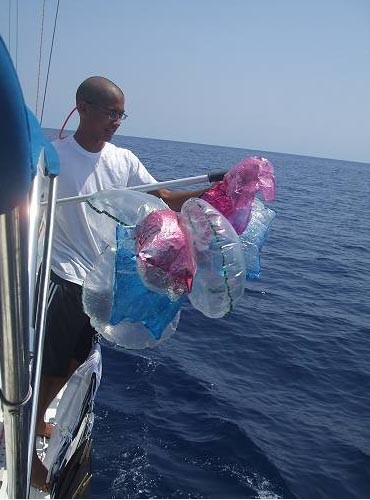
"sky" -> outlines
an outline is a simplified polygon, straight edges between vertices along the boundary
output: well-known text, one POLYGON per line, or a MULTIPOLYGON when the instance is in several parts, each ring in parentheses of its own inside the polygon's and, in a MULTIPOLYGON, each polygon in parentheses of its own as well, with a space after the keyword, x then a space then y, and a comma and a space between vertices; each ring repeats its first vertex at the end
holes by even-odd
MULTIPOLYGON (((93 75, 105 76, 119 85, 125 92, 128 117, 117 133, 121 135, 165 139, 358 161, 370 163, 370 0, 60 0, 59 12, 44 111, 43 127, 59 128, 74 105, 76 88, 86 78, 93 75)), ((0 0, 0 31, 16 66, 27 104, 35 111, 38 75, 40 71, 39 115, 44 90, 57 0, 45 0, 42 58, 39 67, 40 39, 43 0, 0 0), (18 45, 16 40, 18 3, 18 45)), ((77 127, 77 118, 69 123, 68 129, 77 127)))

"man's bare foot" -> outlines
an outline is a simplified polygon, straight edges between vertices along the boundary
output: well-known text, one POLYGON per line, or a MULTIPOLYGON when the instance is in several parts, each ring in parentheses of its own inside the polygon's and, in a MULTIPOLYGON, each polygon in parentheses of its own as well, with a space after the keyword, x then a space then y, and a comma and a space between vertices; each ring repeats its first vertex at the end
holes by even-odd
POLYGON ((33 459, 31 475, 31 485, 35 488, 47 492, 50 490, 46 482, 47 478, 48 471, 37 456, 38 455, 34 454, 33 459))
POLYGON ((43 423, 39 425, 36 430, 36 435, 39 436, 44 437, 48 439, 50 439, 51 436, 55 429, 55 425, 48 422, 41 422, 43 423))

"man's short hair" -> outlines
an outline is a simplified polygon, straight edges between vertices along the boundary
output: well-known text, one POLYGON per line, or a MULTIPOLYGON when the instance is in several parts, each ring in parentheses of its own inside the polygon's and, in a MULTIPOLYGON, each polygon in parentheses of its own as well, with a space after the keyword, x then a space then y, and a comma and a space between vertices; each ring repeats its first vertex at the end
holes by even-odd
POLYGON ((76 103, 83 101, 91 101, 96 103, 103 102, 107 99, 112 91, 118 91, 124 96, 122 91, 115 83, 108 79, 104 77, 98 76, 94 76, 88 78, 81 83, 77 90, 76 95, 76 103))

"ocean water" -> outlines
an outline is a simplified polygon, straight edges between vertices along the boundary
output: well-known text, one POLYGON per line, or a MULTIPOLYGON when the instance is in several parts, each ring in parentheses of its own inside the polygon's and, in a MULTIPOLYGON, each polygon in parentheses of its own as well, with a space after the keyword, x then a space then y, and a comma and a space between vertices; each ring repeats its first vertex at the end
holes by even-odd
POLYGON ((222 319, 210 320, 188 305, 184 308, 177 333, 156 349, 131 352, 103 348, 103 378, 97 397, 93 460, 94 474, 90 496, 98 498, 370 498, 370 218, 370 165, 351 162, 195 144, 117 136, 115 142, 134 151, 158 180, 177 178, 230 167, 246 156, 261 154, 273 162, 277 183, 277 200, 269 206, 278 212, 261 256, 262 274, 260 281, 248 281, 243 299, 234 312, 222 319))

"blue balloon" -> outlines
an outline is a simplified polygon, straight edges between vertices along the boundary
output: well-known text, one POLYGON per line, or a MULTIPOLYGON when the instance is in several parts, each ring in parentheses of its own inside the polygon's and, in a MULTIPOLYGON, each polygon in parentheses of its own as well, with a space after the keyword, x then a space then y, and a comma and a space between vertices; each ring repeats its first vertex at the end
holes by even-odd
POLYGON ((164 330, 175 317, 183 304, 182 300, 171 301, 166 294, 160 294, 152 291, 145 287, 141 280, 137 271, 135 254, 127 247, 127 242, 132 239, 132 235, 133 229, 118 225, 116 229, 117 247, 115 265, 115 276, 113 290, 113 300, 110 321, 112 325, 116 325, 122 321, 134 323, 141 322, 148 328, 155 339, 159 340, 164 330))
POLYGON ((246 275, 247 279, 259 279, 261 270, 260 259, 260 254, 262 247, 266 240, 271 225, 276 214, 273 210, 264 206, 264 204, 260 200, 256 198, 253 203, 249 222, 244 232, 239 236, 243 249, 246 267, 246 275))

